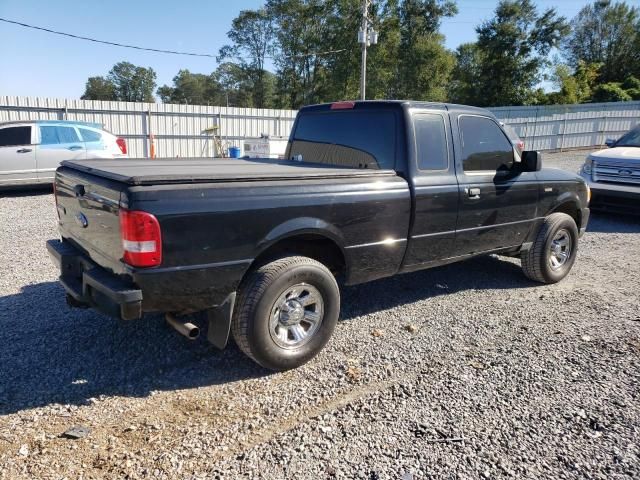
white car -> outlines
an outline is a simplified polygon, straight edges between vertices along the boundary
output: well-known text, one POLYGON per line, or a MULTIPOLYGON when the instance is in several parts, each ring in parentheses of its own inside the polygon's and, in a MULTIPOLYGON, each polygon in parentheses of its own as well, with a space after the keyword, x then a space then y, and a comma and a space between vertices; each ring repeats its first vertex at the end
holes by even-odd
POLYGON ((41 121, 37 120, 0 123, 0 187, 49 183, 53 182, 56 169, 63 160, 128 157, 126 141, 101 128, 100 124, 69 121, 41 121))
POLYGON ((618 210, 625 213, 635 213, 640 214, 640 124, 617 140, 607 140, 606 143, 609 148, 591 153, 587 158, 579 173, 586 181, 592 191, 591 207, 595 209, 618 210))

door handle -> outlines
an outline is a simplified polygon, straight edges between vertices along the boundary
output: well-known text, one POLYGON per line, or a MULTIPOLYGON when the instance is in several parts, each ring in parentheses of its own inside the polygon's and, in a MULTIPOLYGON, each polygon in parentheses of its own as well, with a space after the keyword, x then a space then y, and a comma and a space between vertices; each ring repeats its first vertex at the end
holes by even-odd
POLYGON ((75 145, 73 146, 68 147, 68 150, 73 151, 79 150, 83 148, 82 146, 75 145))
POLYGON ((22 148, 15 151, 18 153, 27 153, 32 151, 32 149, 26 148, 22 148))
POLYGON ((465 190, 467 194, 470 199, 479 199, 481 191, 480 188, 474 187, 476 188, 465 188, 465 190))

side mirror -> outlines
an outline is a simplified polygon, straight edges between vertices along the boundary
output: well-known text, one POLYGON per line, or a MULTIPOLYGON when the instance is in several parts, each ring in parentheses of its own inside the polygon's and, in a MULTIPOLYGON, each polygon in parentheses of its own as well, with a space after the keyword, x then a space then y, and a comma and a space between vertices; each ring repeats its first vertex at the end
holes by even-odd
POLYGON ((542 156, 541 152, 537 151, 523 151, 521 158, 520 170, 524 172, 536 172, 541 170, 542 166, 542 156))
POLYGON ((616 140, 615 140, 611 138, 607 138, 605 141, 605 145, 610 148, 616 143, 616 140))

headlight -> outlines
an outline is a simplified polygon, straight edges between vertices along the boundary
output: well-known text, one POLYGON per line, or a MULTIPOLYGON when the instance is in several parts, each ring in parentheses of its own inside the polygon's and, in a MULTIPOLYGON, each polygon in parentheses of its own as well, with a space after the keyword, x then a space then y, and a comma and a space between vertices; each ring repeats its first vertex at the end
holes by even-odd
POLYGON ((582 171, 586 174, 591 174, 592 172, 592 168, 593 160, 589 157, 588 156, 582 168, 582 171))
POLYGON ((590 202, 591 198, 591 190, 588 184, 586 184, 587 194, 587 206, 590 202))

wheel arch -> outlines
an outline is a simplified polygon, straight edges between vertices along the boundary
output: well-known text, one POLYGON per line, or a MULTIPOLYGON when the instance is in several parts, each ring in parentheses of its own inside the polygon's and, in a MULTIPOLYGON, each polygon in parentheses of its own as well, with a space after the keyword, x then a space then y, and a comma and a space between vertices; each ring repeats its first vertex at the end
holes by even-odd
POLYGON ((343 238, 339 230, 333 225, 320 219, 309 217, 290 220, 279 225, 270 231, 268 235, 257 245, 253 261, 248 270, 250 272, 267 262, 284 254, 307 256, 325 264, 336 276, 343 275, 348 275, 348 263, 344 248, 343 238))
POLYGON ((582 214, 579 200, 575 194, 568 193, 559 197, 557 202, 545 213, 545 217, 553 213, 564 213, 572 217, 576 223, 579 231, 582 224, 582 214))

